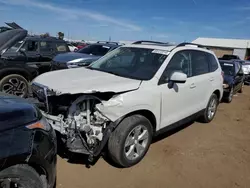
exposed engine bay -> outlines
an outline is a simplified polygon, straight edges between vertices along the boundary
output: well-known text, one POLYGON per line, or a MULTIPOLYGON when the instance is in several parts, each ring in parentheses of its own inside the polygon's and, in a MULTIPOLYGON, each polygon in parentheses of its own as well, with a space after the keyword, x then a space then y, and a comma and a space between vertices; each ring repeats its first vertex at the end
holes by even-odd
POLYGON ((103 101, 108 101, 115 93, 110 92, 104 93, 82 94, 72 95, 68 94, 60 95, 56 95, 56 93, 46 90, 33 87, 32 89, 34 97, 39 100, 39 107, 44 115, 55 130, 59 132, 62 135, 63 141, 69 151, 77 153, 88 154, 90 155, 90 158, 99 155, 106 143, 114 127, 115 123, 113 122, 100 111, 99 107, 103 105, 103 101))

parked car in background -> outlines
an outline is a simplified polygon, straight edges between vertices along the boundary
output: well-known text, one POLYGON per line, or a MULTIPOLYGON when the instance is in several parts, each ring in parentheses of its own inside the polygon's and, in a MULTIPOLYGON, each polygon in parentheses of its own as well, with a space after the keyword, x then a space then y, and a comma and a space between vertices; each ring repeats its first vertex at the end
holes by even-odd
POLYGON ((242 64, 242 68, 245 76, 244 83, 246 84, 250 84, 250 61, 246 61, 242 64))
POLYGON ((74 68, 87 66, 98 59, 103 56, 107 53, 111 51, 120 46, 118 43, 112 42, 97 42, 97 43, 89 45, 75 52, 66 53, 55 56, 52 62, 52 66, 51 70, 57 70, 61 69, 74 68))
MULTIPOLYGON (((32 63, 26 63, 21 57, 20 60, 15 56, 15 58, 14 58, 10 60, 10 58, 0 58, 0 91, 16 95, 22 97, 27 97, 29 93, 29 83, 32 79, 38 75, 38 67, 36 64, 32 63)), ((22 29, 12 29, 14 30, 10 30, 0 33, 0 51, 5 51, 10 48, 14 45, 14 47, 12 47, 12 50, 15 51, 20 48, 19 43, 18 41, 22 40, 26 37, 27 33, 27 31, 22 29)))
POLYGON ((114 50, 85 68, 55 71, 43 74, 34 79, 32 83, 32 91, 44 115, 63 139, 62 143, 72 152, 87 154, 90 161, 99 155, 107 143, 109 153, 112 160, 121 166, 128 167, 136 164, 145 156, 151 143, 153 137, 166 127, 174 124, 179 125, 198 118, 205 123, 212 121, 216 113, 218 104, 223 94, 223 80, 221 67, 214 53, 198 45, 187 43, 183 43, 177 46, 173 46, 167 43, 148 41, 138 41, 130 45, 124 45, 114 50))
POLYGON ((78 48, 71 43, 68 42, 67 44, 68 46, 70 51, 73 52, 78 50, 78 48))
POLYGON ((223 60, 231 60, 236 59, 240 60, 240 57, 236 55, 226 54, 224 55, 222 55, 224 56, 218 59, 223 60))
POLYGON ((17 61, 22 61, 28 64, 37 66, 38 68, 39 74, 50 71, 51 67, 51 62, 52 58, 58 54, 60 54, 65 53, 70 51, 68 46, 66 42, 63 40, 58 39, 54 37, 29 36, 27 37, 23 37, 23 40, 19 41, 18 42, 17 40, 15 45, 9 47, 1 56, 1 58, 10 63, 17 61))
POLYGON ((74 50, 76 51, 85 47, 89 45, 86 43, 78 43, 77 45, 77 49, 74 50))
POLYGON ((223 98, 224 98, 226 102, 230 103, 232 101, 233 97, 234 94, 238 92, 241 93, 243 92, 244 79, 244 75, 241 63, 236 61, 232 61, 220 60, 220 64, 224 73, 224 85, 223 83, 224 93, 223 98))
POLYGON ((7 95, 0 92, 0 165, 0 188, 12 188, 16 187, 25 188, 50 188, 54 187, 56 179, 57 148, 56 134, 52 127, 42 115, 38 108, 36 108, 33 104, 27 103, 23 98, 7 95))

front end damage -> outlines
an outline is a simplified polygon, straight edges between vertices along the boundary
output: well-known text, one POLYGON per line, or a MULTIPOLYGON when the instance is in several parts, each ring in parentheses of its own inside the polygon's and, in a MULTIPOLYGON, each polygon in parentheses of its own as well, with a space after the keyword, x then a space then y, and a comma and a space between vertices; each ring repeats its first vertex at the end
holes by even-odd
POLYGON ((64 144, 70 152, 88 154, 90 162, 95 157, 99 155, 106 144, 111 133, 121 118, 117 112, 113 111, 113 107, 123 106, 122 93, 106 92, 91 91, 79 94, 63 94, 59 92, 38 84, 33 82, 32 86, 33 98, 37 99, 35 102, 54 129, 62 136, 64 144))

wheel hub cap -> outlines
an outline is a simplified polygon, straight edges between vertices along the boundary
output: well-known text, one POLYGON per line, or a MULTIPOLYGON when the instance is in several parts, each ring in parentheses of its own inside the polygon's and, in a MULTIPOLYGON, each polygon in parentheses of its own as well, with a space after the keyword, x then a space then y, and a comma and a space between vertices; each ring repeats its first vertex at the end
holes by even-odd
POLYGON ((24 96, 27 88, 26 89, 26 84, 22 81, 16 78, 12 78, 8 80, 9 81, 5 83, 2 87, 2 91, 6 93, 16 95, 22 97, 24 96))
POLYGON ((132 129, 132 130, 127 137, 125 143, 124 152, 125 150, 125 156, 126 156, 128 160, 134 160, 141 156, 144 152, 148 144, 149 134, 147 128, 143 125, 139 125, 132 129))

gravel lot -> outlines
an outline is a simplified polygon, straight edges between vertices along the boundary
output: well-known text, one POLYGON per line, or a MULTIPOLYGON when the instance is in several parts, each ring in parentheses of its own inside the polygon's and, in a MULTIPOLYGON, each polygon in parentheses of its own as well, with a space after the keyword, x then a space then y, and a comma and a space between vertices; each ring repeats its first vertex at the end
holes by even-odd
POLYGON ((174 133, 172 131, 163 136, 158 141, 151 145, 150 149, 143 161, 134 167, 126 169, 120 169, 108 164, 105 160, 101 159, 92 167, 86 169, 85 165, 78 163, 69 163, 66 159, 58 158, 58 171, 57 188, 158 188, 179 188, 183 187, 188 188, 231 188, 233 187, 250 188, 250 146, 250 87, 245 86, 243 94, 236 95, 230 105, 224 103, 220 105, 216 116, 213 122, 209 124, 194 123, 174 133))

